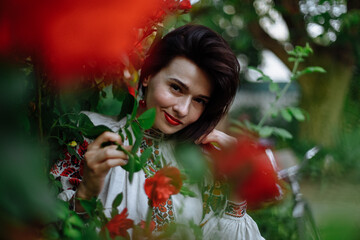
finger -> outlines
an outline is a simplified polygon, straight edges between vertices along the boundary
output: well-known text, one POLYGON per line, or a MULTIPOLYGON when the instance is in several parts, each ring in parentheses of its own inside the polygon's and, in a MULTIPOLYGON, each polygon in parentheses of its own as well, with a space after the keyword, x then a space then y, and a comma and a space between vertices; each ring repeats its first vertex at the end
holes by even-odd
POLYGON ((216 130, 213 130, 212 132, 199 138, 199 143, 204 144, 210 143, 213 142, 218 142, 218 137, 219 139, 218 132, 217 134, 216 130))
POLYGON ((121 140, 121 138, 119 134, 107 131, 107 132, 102 133, 99 137, 96 138, 94 142, 93 142, 89 145, 88 150, 90 147, 91 151, 93 149, 97 149, 101 148, 101 144, 105 142, 111 141, 112 142, 116 142, 120 144, 122 143, 121 140))
POLYGON ((106 161, 104 160, 115 158, 120 158, 126 160, 128 159, 128 155, 123 152, 118 150, 112 146, 110 146, 103 149, 99 150, 99 152, 98 156, 99 162, 106 161))
POLYGON ((99 170, 103 172, 107 171, 112 168, 118 166, 123 166, 127 164, 128 162, 129 161, 119 158, 115 158, 113 159, 108 159, 99 165, 99 170))
POLYGON ((124 149, 128 151, 131 151, 133 147, 134 146, 123 146, 124 149))
POLYGON ((202 143, 203 140, 210 134, 211 134, 210 132, 209 134, 205 134, 198 138, 195 142, 195 144, 199 144, 202 143))

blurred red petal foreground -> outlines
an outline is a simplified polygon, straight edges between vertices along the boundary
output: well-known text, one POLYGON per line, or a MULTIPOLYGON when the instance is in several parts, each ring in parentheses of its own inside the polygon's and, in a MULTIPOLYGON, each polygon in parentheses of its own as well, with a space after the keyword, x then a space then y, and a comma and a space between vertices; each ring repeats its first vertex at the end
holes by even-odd
POLYGON ((216 177, 219 178, 226 179, 234 189, 236 195, 242 199, 246 199, 250 208, 257 208, 264 202, 273 200, 281 195, 280 184, 276 173, 265 151, 266 149, 253 139, 246 137, 238 138, 238 143, 235 148, 230 149, 227 151, 213 151, 214 161, 214 169, 216 177))
POLYGON ((122 0, 63 0, 59 1, 37 0, 30 1, 22 0, 3 0, 0 4, 0 55, 13 54, 25 56, 32 56, 36 62, 44 64, 50 72, 57 74, 64 74, 81 71, 86 65, 104 68, 110 63, 120 61, 122 56, 132 50, 138 39, 138 33, 137 29, 141 28, 150 31, 157 21, 161 21, 165 14, 169 13, 169 7, 174 11, 179 8, 180 1, 174 0, 134 0, 128 1, 122 0))

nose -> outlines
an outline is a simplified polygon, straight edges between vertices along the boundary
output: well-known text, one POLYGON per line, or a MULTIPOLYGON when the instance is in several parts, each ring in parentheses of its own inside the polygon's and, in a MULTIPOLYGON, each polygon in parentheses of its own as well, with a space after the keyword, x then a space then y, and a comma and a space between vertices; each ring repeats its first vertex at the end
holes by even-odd
POLYGON ((177 103, 173 106, 173 110, 177 113, 178 117, 185 117, 189 113, 191 101, 191 97, 190 96, 186 97, 185 96, 179 99, 178 99, 177 103))

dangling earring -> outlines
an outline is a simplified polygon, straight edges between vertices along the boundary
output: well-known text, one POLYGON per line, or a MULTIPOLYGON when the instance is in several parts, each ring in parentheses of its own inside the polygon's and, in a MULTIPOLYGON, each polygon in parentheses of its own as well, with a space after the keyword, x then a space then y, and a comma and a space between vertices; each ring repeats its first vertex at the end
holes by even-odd
POLYGON ((142 108, 146 108, 146 101, 144 99, 140 99, 142 100, 139 100, 139 106, 142 108))
POLYGON ((140 97, 139 104, 140 107, 142 108, 146 108, 146 104, 144 90, 143 88, 145 87, 141 86, 143 87, 140 87, 138 96, 140 97))

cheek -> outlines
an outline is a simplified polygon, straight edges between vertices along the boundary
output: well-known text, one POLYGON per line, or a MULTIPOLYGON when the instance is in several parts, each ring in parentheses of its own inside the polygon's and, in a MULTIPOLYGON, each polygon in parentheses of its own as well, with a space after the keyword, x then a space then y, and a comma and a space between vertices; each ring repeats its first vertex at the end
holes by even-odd
POLYGON ((192 123, 198 120, 203 112, 205 110, 201 109, 193 108, 189 118, 191 122, 192 123))
POLYGON ((173 99, 172 99, 171 95, 162 89, 161 88, 157 88, 149 94, 147 100, 147 104, 149 108, 153 107, 157 108, 158 107, 166 107, 170 105, 171 105, 173 99))

